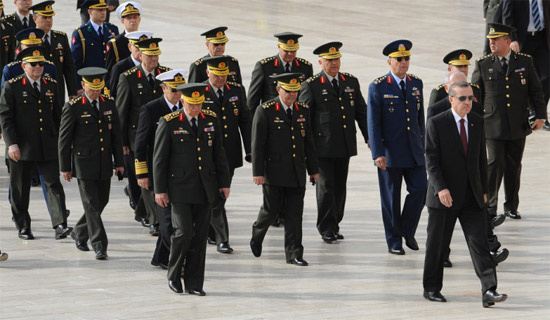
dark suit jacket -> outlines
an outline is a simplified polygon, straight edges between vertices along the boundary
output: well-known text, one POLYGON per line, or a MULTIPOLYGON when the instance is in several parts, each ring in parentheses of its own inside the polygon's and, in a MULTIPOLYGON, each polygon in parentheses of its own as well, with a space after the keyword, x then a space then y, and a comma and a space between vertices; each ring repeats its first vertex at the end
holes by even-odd
MULTIPOLYGON (((211 56, 207 54, 190 65, 188 79, 188 83, 199 83, 208 80, 208 77, 206 72, 207 66, 203 59, 211 56)), ((238 83, 242 86, 242 81, 241 72, 238 60, 232 56, 226 55, 228 62, 229 74, 226 81, 238 83)))
MULTIPOLYGON (((518 41, 520 46, 520 50, 523 49, 523 45, 528 32, 527 33, 530 17, 530 0, 501 0, 502 12, 502 22, 507 25, 514 26, 517 30, 515 34, 512 34, 512 39, 518 41)), ((547 44, 550 49, 550 0, 542 0, 542 6, 543 10, 541 18, 544 20, 546 37, 547 39, 547 44)))
POLYGON ((460 207, 463 203, 466 193, 469 184, 480 209, 484 207, 483 194, 487 193, 487 163, 483 119, 477 115, 472 113, 468 114, 468 151, 465 155, 458 129, 451 110, 448 110, 429 119, 427 123, 426 134, 426 166, 429 177, 426 199, 426 205, 431 208, 441 209, 446 208, 441 203, 438 197, 438 192, 444 189, 449 189, 453 202, 453 206, 460 207))
MULTIPOLYGON (((427 119, 428 119, 438 114, 448 110, 451 109, 451 104, 448 98, 448 96, 446 96, 446 97, 429 106, 427 110, 427 119)), ((483 117, 484 114, 482 105, 476 101, 473 101, 472 105, 472 109, 471 111, 480 116, 483 117)))
POLYGON ((0 59, 0 67, 3 71, 4 66, 14 60, 15 54, 15 34, 13 26, 8 22, 0 19, 0 48, 1 52, 0 59))
MULTIPOLYGON (((128 57, 115 64, 111 71, 109 79, 108 86, 110 90, 110 95, 114 98, 116 98, 117 92, 117 87, 119 80, 121 74, 136 66, 134 62, 131 57, 128 57)), ((107 79, 106 82, 107 84, 107 79)))
POLYGON ((67 87, 68 96, 77 96, 77 80, 76 68, 70 48, 67 36, 64 32, 53 30, 50 33, 51 35, 49 48, 44 44, 41 45, 46 48, 47 48, 46 59, 51 61, 55 64, 56 70, 56 78, 58 86, 58 97, 60 100, 60 104, 63 105, 65 101, 65 83, 67 87))

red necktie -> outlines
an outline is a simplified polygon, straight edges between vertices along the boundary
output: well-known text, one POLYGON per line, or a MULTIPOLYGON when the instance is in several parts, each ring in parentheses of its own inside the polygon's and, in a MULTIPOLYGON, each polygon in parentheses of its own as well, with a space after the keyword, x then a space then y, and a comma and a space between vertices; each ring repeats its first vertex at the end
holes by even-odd
POLYGON ((466 132, 465 125, 464 126, 465 121, 464 119, 460 119, 460 136, 464 150, 464 153, 467 154, 467 150, 468 144, 466 132))

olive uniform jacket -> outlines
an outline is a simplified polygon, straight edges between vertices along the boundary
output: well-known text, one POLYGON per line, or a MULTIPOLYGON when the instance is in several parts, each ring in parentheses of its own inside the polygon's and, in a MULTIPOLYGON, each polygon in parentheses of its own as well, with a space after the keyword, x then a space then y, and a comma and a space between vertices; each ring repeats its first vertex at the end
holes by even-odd
POLYGON ((15 41, 16 41, 14 29, 10 22, 0 20, 0 70, 3 70, 4 66, 14 60, 15 54, 15 41))
POLYGON ((46 48, 46 59, 53 62, 56 68, 56 78, 58 86, 58 98, 62 106, 65 102, 65 83, 67 87, 68 96, 77 96, 77 81, 76 68, 70 48, 67 36, 64 32, 53 30, 50 33, 49 46, 44 43, 41 45, 46 48))
MULTIPOLYGON (((203 59, 211 56, 207 54, 190 65, 189 69, 188 82, 191 83, 199 83, 208 80, 208 77, 206 72, 207 66, 203 59)), ((226 55, 228 63, 229 70, 229 74, 227 78, 227 81, 239 83, 242 86, 242 81, 241 72, 238 60, 232 56, 226 55)))
POLYGON ((47 77, 40 77, 40 95, 37 95, 28 78, 24 74, 9 80, 5 85, 0 100, 0 122, 6 147, 16 143, 21 151, 21 161, 45 161, 57 159, 57 142, 61 111, 61 107, 57 98, 57 84, 54 79, 47 77))
POLYGON ((216 115, 212 111, 202 110, 198 117, 198 135, 194 134, 190 124, 182 110, 167 115, 160 119, 155 138, 155 143, 153 159, 153 171, 155 187, 155 193, 167 193, 169 201, 177 203, 213 203, 218 195, 218 188, 228 188, 230 184, 230 174, 225 153, 222 146, 221 131, 216 115), (200 185, 204 186, 204 191, 198 189, 200 185), (206 199, 204 199, 204 193, 206 193, 206 199))
POLYGON ((308 106, 296 101, 292 107, 292 121, 289 120, 279 98, 278 97, 260 106, 254 116, 252 127, 252 158, 253 176, 264 176, 266 185, 291 188, 305 187, 306 179, 306 169, 310 176, 319 172, 318 162, 313 139, 310 121, 310 114, 308 106))
POLYGON ((244 89, 239 83, 227 82, 224 88, 223 95, 223 101, 220 101, 213 87, 206 81, 208 84, 205 95, 205 100, 202 106, 203 110, 210 110, 216 113, 221 126, 223 146, 225 150, 230 170, 243 166, 243 161, 241 137, 244 144, 245 152, 248 155, 251 151, 251 129, 252 119, 248 108, 244 89))
POLYGON ((59 152, 60 172, 71 172, 75 178, 86 180, 109 180, 113 175, 113 161, 116 168, 124 166, 122 150, 122 141, 120 123, 114 101, 106 95, 100 95, 98 107, 99 111, 95 110, 91 103, 84 94, 83 94, 67 102, 64 106, 61 121, 58 146, 59 152))

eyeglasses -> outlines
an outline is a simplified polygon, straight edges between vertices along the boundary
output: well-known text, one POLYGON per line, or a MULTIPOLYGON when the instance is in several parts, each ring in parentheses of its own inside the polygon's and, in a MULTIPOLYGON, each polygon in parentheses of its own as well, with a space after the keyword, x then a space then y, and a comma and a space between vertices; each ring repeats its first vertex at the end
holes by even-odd
POLYGON ((30 62, 29 64, 33 67, 37 66, 38 65, 42 67, 42 65, 43 67, 45 63, 42 61, 38 62, 30 62))
POLYGON ((453 96, 456 98, 460 101, 463 102, 467 99, 470 101, 473 101, 474 100, 474 96, 472 95, 468 96, 453 96))
POLYGON ((406 56, 404 57, 397 57, 393 59, 395 59, 399 62, 400 62, 404 59, 405 61, 409 61, 410 60, 410 56, 406 56))
POLYGON ((225 46, 225 43, 214 43, 213 45, 217 47, 218 46, 225 46))

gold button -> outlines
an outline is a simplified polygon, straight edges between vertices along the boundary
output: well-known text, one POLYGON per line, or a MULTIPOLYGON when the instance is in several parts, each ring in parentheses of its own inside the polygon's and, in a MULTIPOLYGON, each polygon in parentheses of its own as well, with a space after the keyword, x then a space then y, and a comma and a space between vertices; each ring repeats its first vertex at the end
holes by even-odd
POLYGON ((88 121, 85 121, 85 124, 88 124, 88 121))
POLYGON ((511 107, 511 106, 508 102, 507 107, 511 107))
POLYGON ((104 151, 104 149, 105 148, 101 147, 101 151, 104 151))
POLYGON ((78 152, 77 155, 80 155, 80 152, 78 152))
POLYGON ((507 77, 504 79, 507 81, 510 79, 507 77))
POLYGON ((297 148, 296 147, 293 143, 293 149, 297 148))
POLYGON ((227 138, 228 136, 228 134, 225 134, 224 137, 227 138))
POLYGON ((200 151, 200 147, 199 148, 198 146, 197 151, 200 151))
POLYGON ((409 111, 409 109, 406 109, 407 114, 409 111))
POLYGON ((41 100, 38 100, 38 103, 41 103, 41 100))
POLYGON ((347 126, 345 125, 343 125, 343 128, 347 128, 347 126))
POLYGON ((506 85, 506 89, 509 89, 509 85, 506 85))
POLYGON ((196 142, 199 142, 199 138, 195 139, 198 141, 196 142))
POLYGON ((511 96, 508 94, 506 94, 506 97, 509 98, 511 96))
POLYGON ((135 129, 137 127, 134 125, 132 125, 132 128, 135 129))
POLYGON ((100 134, 102 131, 102 129, 99 129, 100 134))
POLYGON ((203 159, 200 157, 198 157, 198 160, 201 161, 203 159))
POLYGON ((103 142, 103 138, 100 138, 100 142, 103 142))
POLYGON ((341 106, 342 111, 344 108, 344 106, 341 106))
POLYGON ((227 129, 229 127, 226 125, 224 125, 224 128, 227 129))
POLYGON ((340 96, 339 98, 340 102, 342 99, 340 96))
MULTIPOLYGON (((293 141, 295 138, 293 135, 292 137, 293 141)), ((321 133, 318 134, 321 135, 321 133)))
POLYGON ((346 117, 347 116, 343 115, 343 119, 346 119, 346 117))
POLYGON ((293 157, 296 157, 295 153, 294 155, 293 153, 293 157))
MULTIPOLYGON (((101 124, 101 120, 98 120, 98 123, 101 124)), ((134 125, 134 127, 135 127, 135 126, 134 125)))
POLYGON ((179 141, 183 142, 185 140, 182 139, 179 141))
POLYGON ((406 127, 408 128, 406 129, 410 131, 410 127, 406 127))
POLYGON ((291 130, 294 130, 294 127, 291 127, 291 130))
POLYGON ((406 104, 408 104, 408 101, 406 101, 406 104))
POLYGON ((44 128, 40 127, 40 131, 43 131, 43 129, 44 128))
POLYGON ((202 170, 202 167, 200 166, 197 168, 200 170, 202 170))
POLYGON ((222 119, 225 120, 226 118, 226 116, 223 116, 222 119))
POLYGON ((410 120, 410 118, 407 118, 408 123, 410 120))
POLYGON ((142 95, 142 94, 141 90, 139 94, 142 95))
POLYGON ((172 172, 171 176, 174 177, 175 176, 172 172))
POLYGON ((41 118, 38 120, 41 122, 43 122, 43 119, 41 118))
POLYGON ((41 113, 42 113, 42 109, 39 109, 38 112, 41 113))
POLYGON ((220 109, 223 111, 226 109, 223 107, 220 109))
POLYGON ((156 90, 153 90, 154 95, 156 92, 156 90))

